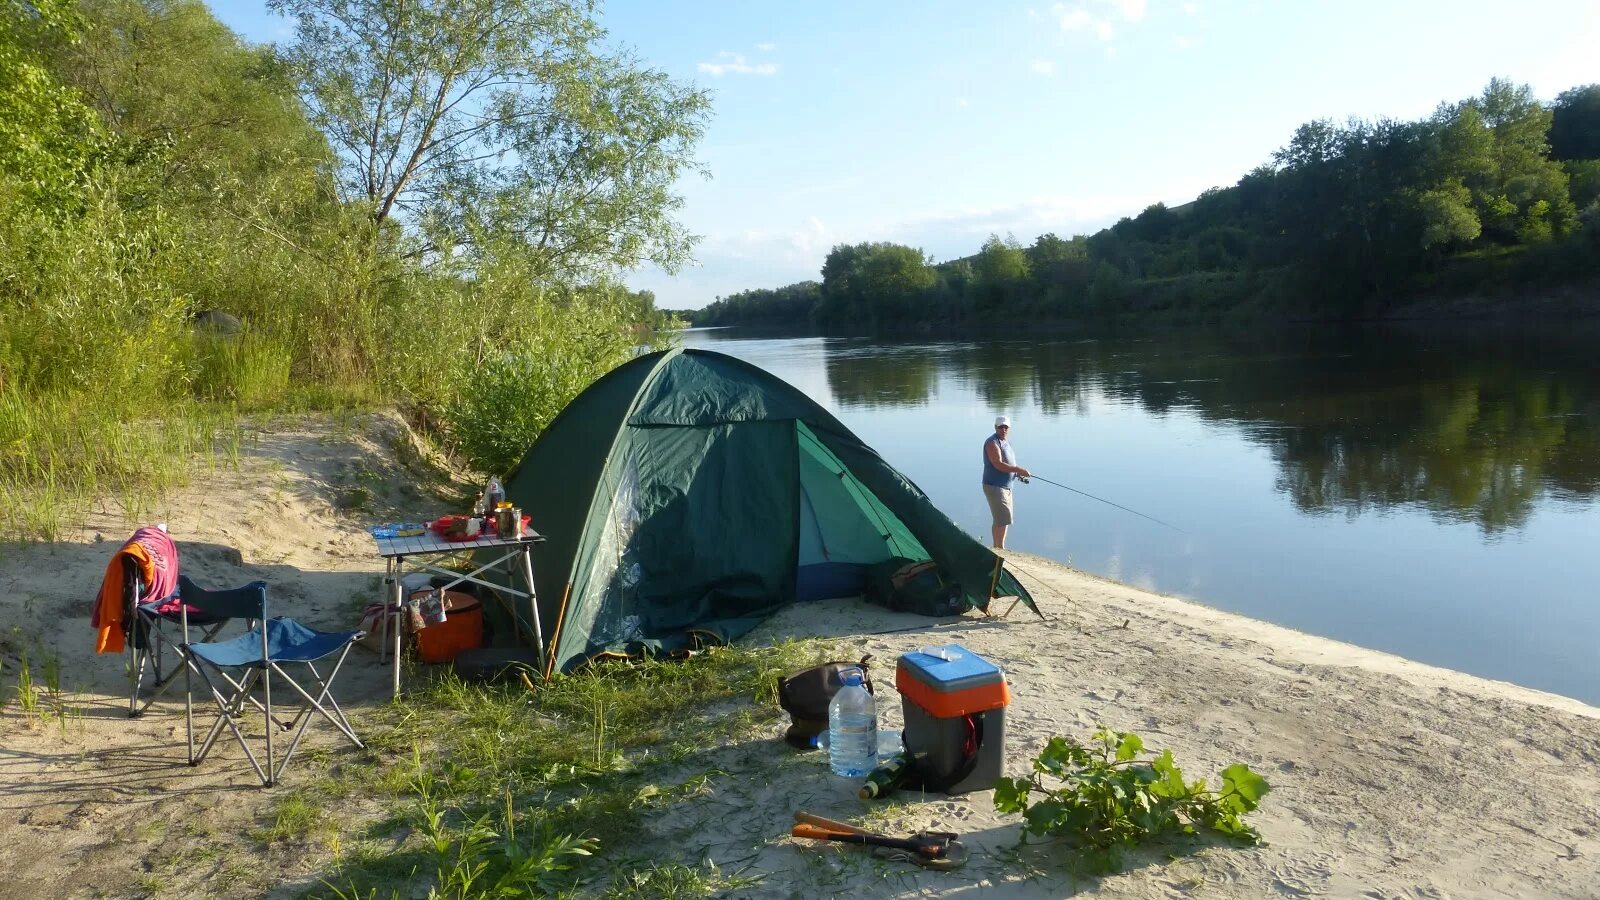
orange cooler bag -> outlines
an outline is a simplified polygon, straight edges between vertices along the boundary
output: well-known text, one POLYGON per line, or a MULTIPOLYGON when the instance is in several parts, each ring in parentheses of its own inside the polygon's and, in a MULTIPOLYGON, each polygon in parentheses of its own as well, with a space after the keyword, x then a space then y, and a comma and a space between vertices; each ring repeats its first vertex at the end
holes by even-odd
MULTIPOLYGON (((442 622, 429 624, 415 634, 417 656, 424 663, 450 663, 462 651, 481 647, 483 643, 484 627, 482 606, 477 599, 463 592, 445 591, 446 620, 442 622)), ((425 590, 414 593, 413 597, 420 600, 433 591, 425 590)))

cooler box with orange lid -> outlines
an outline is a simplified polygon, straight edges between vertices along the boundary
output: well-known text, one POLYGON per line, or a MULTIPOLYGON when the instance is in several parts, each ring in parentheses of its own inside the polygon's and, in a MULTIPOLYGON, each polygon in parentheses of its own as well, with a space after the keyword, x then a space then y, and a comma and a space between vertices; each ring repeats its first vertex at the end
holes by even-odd
MULTIPOLYGON (((479 600, 466 593, 446 590, 445 595, 445 622, 430 623, 414 634, 418 660, 427 663, 450 663, 462 651, 481 647, 484 639, 483 611, 479 600)), ((433 591, 416 591, 412 596, 420 599, 433 591)))
POLYGON ((991 789, 1003 774, 1005 731, 1005 709, 1009 704, 1009 691, 1004 675, 996 666, 961 645, 953 644, 901 655, 896 666, 896 687, 901 695, 905 725, 903 741, 907 756, 926 788, 952 794, 991 789))

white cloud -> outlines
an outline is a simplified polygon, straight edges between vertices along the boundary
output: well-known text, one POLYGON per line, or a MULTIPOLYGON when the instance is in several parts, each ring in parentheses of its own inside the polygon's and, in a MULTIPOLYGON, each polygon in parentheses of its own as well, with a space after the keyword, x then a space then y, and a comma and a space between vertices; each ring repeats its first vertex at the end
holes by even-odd
POLYGON ((802 223, 786 230, 746 229, 738 232, 708 235, 699 250, 700 256, 725 260, 759 260, 771 263, 781 270, 794 266, 815 264, 819 269, 821 260, 839 240, 839 236, 818 217, 810 216, 802 223))
POLYGON ((1088 230, 1097 230, 1119 215, 1135 213, 1159 198, 1142 195, 1071 196, 1038 196, 1017 204, 985 208, 971 207, 928 216, 920 219, 891 224, 882 229, 889 239, 925 246, 937 256, 959 256, 974 252, 982 237, 992 233, 1014 235, 1026 244, 1043 232, 1053 231, 1064 236, 1088 230))
POLYGON ((724 51, 719 53, 715 62, 698 62, 698 70, 718 78, 726 74, 747 74, 761 76, 769 76, 777 73, 779 65, 772 63, 749 64, 744 55, 724 51))
POLYGON ((1061 30, 1070 32, 1086 28, 1095 23, 1095 19, 1088 10, 1080 6, 1068 7, 1062 3, 1057 3, 1051 10, 1057 16, 1061 30))
POLYGON ((923 247, 937 259, 956 258, 974 253, 988 234, 1012 234, 1026 246, 1044 232, 1053 232, 1062 237, 1093 232, 1110 225, 1120 216, 1133 216, 1157 200, 1174 207, 1187 202, 1219 181, 1214 175, 1191 174, 1151 184, 1139 190, 1120 193, 1075 194, 1041 194, 1005 205, 961 207, 905 219, 862 223, 860 227, 838 227, 842 241, 885 240, 923 247))
MULTIPOLYGON (((801 281, 820 279, 820 268, 829 250, 845 239, 814 215, 785 228, 769 229, 756 228, 707 235, 695 251, 696 262, 673 276, 649 265, 627 277, 630 287, 655 291, 661 308, 686 309, 702 307, 716 298, 754 288, 773 288, 801 281)), ((842 185, 818 186, 829 190, 844 189, 842 185)))
POLYGON ((1133 24, 1141 21, 1147 13, 1147 0, 1080 0, 1074 3, 1057 2, 1050 9, 1062 31, 1070 33, 1081 31, 1092 34, 1101 41, 1110 41, 1114 36, 1117 23, 1133 24))
POLYGON ((1054 74, 1055 70, 1055 64, 1053 61, 1044 59, 1034 59, 1029 64, 1029 69, 1032 73, 1043 76, 1050 76, 1054 74))
POLYGON ((957 106, 962 108, 966 108, 970 106, 970 101, 966 97, 962 97, 957 99, 957 106))
POLYGON ((1174 44, 1178 47, 1184 49, 1192 48, 1198 45, 1199 41, 1197 38, 1186 36, 1179 36, 1174 39, 1174 44))
POLYGON ((776 49, 777 44, 769 42, 764 42, 755 44, 755 48, 763 52, 771 52, 776 49))
POLYGON ((1183 11, 1188 15, 1193 16, 1198 14, 1200 10, 1200 4, 1193 2, 1186 2, 1182 4, 1183 11))

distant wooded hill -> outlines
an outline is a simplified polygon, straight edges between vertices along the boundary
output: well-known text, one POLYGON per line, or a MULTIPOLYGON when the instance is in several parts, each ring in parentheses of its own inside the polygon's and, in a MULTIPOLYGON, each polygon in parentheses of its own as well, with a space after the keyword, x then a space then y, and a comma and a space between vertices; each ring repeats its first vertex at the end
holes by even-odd
POLYGON ((1141 318, 1206 319, 1238 314, 1298 318, 1347 318, 1380 314, 1396 303, 1424 296, 1496 295, 1600 278, 1600 83, 1572 88, 1547 105, 1533 98, 1530 87, 1496 79, 1477 97, 1441 106, 1432 116, 1416 121, 1316 121, 1300 126, 1271 162, 1246 174, 1232 187, 1210 189, 1192 202, 1173 208, 1158 203, 1097 233, 1066 238, 1046 233, 1025 248, 1012 237, 991 236, 974 256, 936 264, 919 248, 881 242, 839 245, 829 253, 818 280, 721 297, 693 315, 694 325, 793 324, 845 327, 1014 322, 1024 319, 1141 318))

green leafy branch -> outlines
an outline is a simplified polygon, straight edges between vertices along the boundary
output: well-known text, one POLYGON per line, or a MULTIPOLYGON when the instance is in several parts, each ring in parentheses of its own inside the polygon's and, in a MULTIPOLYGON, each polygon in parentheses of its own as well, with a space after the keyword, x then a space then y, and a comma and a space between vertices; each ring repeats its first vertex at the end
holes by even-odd
POLYGON ((1081 852, 1092 870, 1101 873, 1116 871, 1124 850, 1172 834, 1193 835, 1203 828, 1241 843, 1255 844, 1261 835, 1241 818, 1256 809, 1271 786, 1245 764, 1235 764, 1221 771, 1222 785, 1216 792, 1208 789, 1204 779, 1187 782, 1168 749, 1150 759, 1140 759, 1145 744, 1136 734, 1101 730, 1092 736, 1097 747, 1084 747, 1063 736, 1053 737, 1033 763, 1034 773, 1028 778, 1001 778, 995 791, 996 810, 1024 815, 1023 840, 1030 835, 1061 837, 1081 852))

